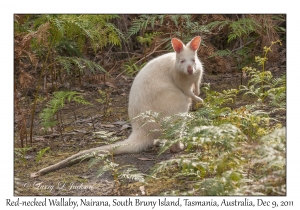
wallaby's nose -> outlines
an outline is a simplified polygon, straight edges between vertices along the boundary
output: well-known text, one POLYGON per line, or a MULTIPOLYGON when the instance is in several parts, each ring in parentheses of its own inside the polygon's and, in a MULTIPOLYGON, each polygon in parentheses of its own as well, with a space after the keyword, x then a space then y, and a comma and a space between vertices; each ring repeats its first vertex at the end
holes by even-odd
POLYGON ((187 69, 188 74, 192 75, 193 74, 193 70, 192 66, 188 66, 187 69))

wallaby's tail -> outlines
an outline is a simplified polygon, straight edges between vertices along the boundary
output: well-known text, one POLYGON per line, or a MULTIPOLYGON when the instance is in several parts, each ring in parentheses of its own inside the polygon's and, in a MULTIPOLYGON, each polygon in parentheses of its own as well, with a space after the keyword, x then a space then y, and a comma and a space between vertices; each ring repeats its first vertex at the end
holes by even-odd
POLYGON ((148 148, 149 146, 153 145, 153 141, 151 141, 150 137, 144 135, 143 136, 141 132, 133 132, 129 137, 129 138, 123 141, 113 144, 94 148, 82 151, 67 158, 55 164, 48 167, 42 169, 37 172, 31 174, 32 178, 47 174, 48 173, 67 167, 71 166, 78 163, 83 160, 87 160, 99 154, 113 153, 115 155, 127 153, 136 153, 148 148))

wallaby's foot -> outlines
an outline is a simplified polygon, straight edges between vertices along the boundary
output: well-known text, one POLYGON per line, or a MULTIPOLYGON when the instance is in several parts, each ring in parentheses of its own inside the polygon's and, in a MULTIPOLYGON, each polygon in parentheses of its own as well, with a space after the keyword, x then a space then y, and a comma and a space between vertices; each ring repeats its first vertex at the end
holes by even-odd
POLYGON ((184 144, 180 142, 177 142, 177 143, 171 146, 170 151, 170 152, 175 153, 182 151, 184 148, 184 144))

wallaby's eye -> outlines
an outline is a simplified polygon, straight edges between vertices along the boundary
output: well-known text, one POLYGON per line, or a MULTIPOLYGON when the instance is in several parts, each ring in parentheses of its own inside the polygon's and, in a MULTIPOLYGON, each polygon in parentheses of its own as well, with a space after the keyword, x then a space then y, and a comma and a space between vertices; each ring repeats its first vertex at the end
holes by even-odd
POLYGON ((184 58, 183 60, 180 60, 180 63, 184 63, 185 62, 184 58))
POLYGON ((195 59, 192 59, 193 62, 195 62, 195 59))

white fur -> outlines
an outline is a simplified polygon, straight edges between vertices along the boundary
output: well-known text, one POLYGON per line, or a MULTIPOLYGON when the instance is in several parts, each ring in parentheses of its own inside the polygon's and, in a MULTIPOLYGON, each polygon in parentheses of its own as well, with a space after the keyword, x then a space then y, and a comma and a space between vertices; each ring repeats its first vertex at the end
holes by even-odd
MULTIPOLYGON (((152 60, 142 68, 134 80, 131 89, 129 99, 128 113, 130 120, 134 118, 140 114, 150 110, 155 112, 159 112, 163 116, 170 116, 175 114, 188 112, 192 99, 198 102, 202 102, 202 99, 197 96, 200 92, 199 88, 203 70, 202 64, 201 63, 197 56, 197 52, 190 49, 189 43, 179 52, 167 53, 152 60), (192 68, 192 73, 193 74, 188 73, 187 68, 192 68), (195 95, 193 92, 194 88, 195 95)), ((128 153, 134 153, 139 152, 153 145, 154 139, 158 138, 161 133, 149 133, 149 131, 156 128, 156 125, 152 123, 147 124, 141 127, 140 121, 135 120, 131 120, 132 127, 132 132, 128 139, 125 140, 121 143, 129 145, 123 145, 114 151, 115 154, 128 153)), ((179 144, 172 150, 175 151, 181 150, 183 145, 179 144)))

